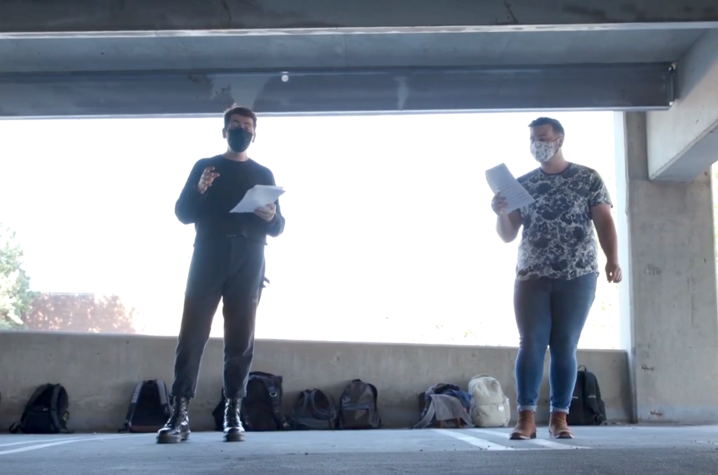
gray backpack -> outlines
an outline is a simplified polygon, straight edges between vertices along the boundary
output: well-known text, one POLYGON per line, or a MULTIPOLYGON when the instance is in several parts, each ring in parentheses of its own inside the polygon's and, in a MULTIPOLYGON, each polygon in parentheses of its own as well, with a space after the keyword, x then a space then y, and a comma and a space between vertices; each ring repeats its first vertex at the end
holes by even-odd
POLYGON ((356 379, 347 385, 342 394, 340 402, 338 421, 338 427, 341 429, 376 429, 380 427, 381 421, 377 405, 378 393, 376 387, 369 383, 364 382, 359 379, 356 379))

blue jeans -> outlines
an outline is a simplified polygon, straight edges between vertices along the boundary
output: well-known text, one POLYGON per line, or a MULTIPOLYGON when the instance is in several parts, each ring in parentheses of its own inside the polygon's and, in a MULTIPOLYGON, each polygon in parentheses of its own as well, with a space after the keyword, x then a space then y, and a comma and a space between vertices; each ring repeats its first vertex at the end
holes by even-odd
POLYGON ((552 412, 568 412, 572 398, 577 374, 576 349, 581 333, 594 300, 598 276, 595 272, 571 280, 549 279, 545 278, 515 282, 514 305, 516 320, 520 336, 520 345, 515 369, 516 373, 519 411, 535 411, 538 401, 540 387, 542 380, 546 349, 550 346, 550 399, 552 412))

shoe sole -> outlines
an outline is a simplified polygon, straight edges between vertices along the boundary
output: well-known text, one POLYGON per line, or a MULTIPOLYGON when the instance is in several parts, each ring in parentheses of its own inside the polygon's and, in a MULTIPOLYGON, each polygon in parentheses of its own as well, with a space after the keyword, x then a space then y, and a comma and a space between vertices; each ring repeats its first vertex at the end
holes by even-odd
POLYGON ((184 442, 189 439, 189 434, 185 434, 178 436, 167 436, 157 435, 157 444, 174 444, 184 442))
POLYGON ((229 434, 225 434, 224 437, 224 441, 227 442, 243 442, 245 438, 245 434, 243 433, 231 433, 229 434))
POLYGON ((535 433, 529 437, 519 434, 511 434, 510 439, 511 440, 529 440, 537 438, 535 433))

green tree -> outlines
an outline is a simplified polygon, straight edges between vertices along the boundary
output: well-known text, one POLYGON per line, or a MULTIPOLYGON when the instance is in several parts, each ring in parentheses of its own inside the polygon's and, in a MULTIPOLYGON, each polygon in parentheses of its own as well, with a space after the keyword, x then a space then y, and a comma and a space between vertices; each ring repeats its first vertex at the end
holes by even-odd
POLYGON ((22 318, 35 297, 35 293, 30 290, 30 279, 22 268, 23 251, 17 241, 15 232, 0 224, 0 330, 15 329, 24 329, 25 325, 22 318))

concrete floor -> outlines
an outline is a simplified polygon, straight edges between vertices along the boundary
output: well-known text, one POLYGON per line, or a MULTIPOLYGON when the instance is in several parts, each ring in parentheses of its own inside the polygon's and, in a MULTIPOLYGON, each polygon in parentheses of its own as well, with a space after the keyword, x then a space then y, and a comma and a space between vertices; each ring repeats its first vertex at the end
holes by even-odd
POLYGON ((508 429, 486 430, 392 430, 353 432, 316 432, 250 433, 244 443, 223 444, 220 433, 193 433, 188 443, 158 446, 152 434, 80 434, 49 436, 33 435, 0 435, 0 471, 1 475, 32 474, 61 474, 66 475, 108 473, 156 474, 161 473, 183 474, 187 473, 206 474, 232 473, 239 470, 267 474, 312 474, 333 473, 394 474, 434 474, 440 472, 463 474, 591 474, 605 475, 622 474, 715 474, 718 461, 718 426, 690 427, 612 427, 576 428, 576 439, 569 441, 549 441, 544 427, 536 441, 516 442, 507 440, 508 429))

